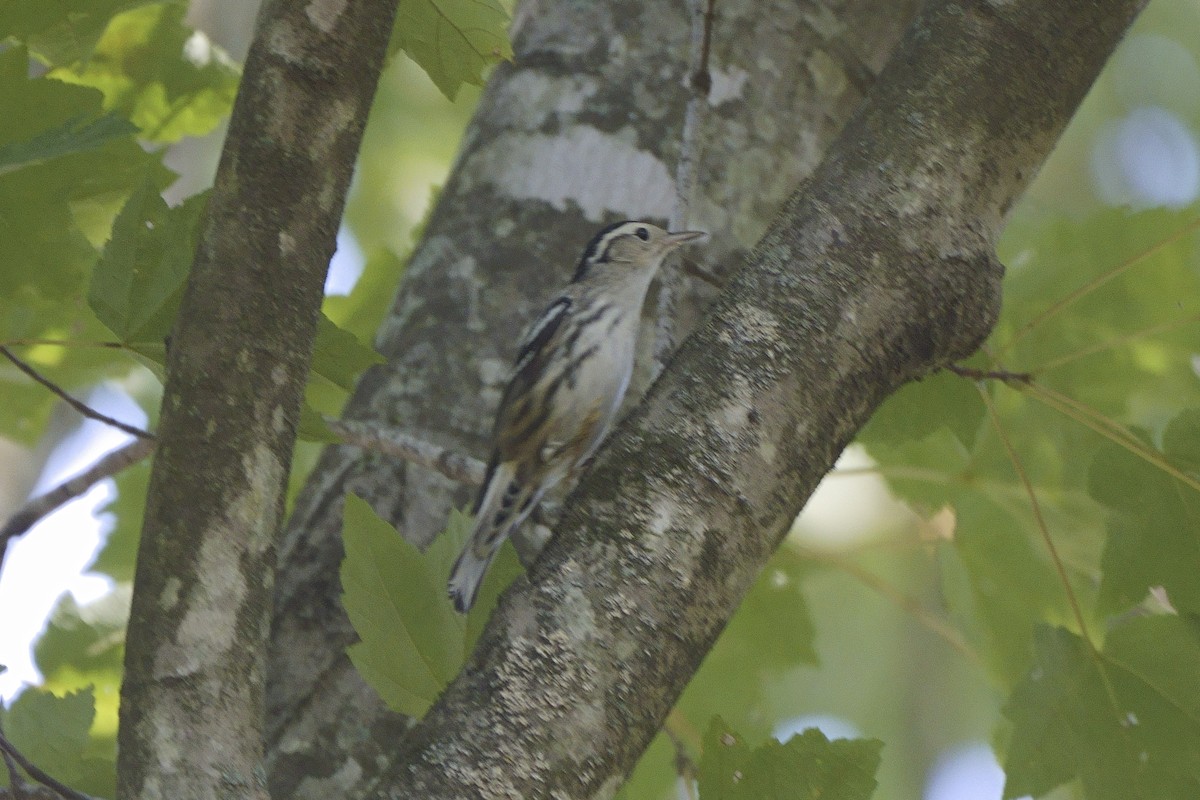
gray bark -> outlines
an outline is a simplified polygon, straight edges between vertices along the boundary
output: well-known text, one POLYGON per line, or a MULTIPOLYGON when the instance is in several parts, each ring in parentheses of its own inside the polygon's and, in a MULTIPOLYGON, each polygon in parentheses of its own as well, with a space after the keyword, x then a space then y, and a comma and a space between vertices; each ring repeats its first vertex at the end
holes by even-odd
POLYGON ((128 633, 119 730, 118 793, 123 798, 266 798, 263 756, 263 673, 283 500, 328 261, 331 255, 355 158, 385 52, 396 0, 317 0, 303 4, 273 0, 263 10, 232 117, 230 129, 170 349, 157 454, 153 464, 128 633))
MULTIPOLYGON (((466 136, 461 155, 411 263, 377 345, 391 362, 365 376, 346 416, 391 423, 429 441, 485 459, 490 422, 519 333, 554 291, 568 280, 584 243, 603 221, 627 216, 664 220, 671 211, 689 64, 690 20, 684 2, 524 2, 514 18, 515 63, 496 69, 466 136)), ((815 168, 824 150, 861 100, 916 7, 916 0, 852 0, 807 3, 755 1, 717 4, 711 65, 714 86, 696 149, 697 192, 687 224, 713 233, 701 258, 706 268, 726 274, 759 237, 790 191, 815 168)), ((408 538, 422 544, 443 528, 449 508, 466 504, 472 491, 421 468, 350 448, 328 450, 299 499, 284 538, 268 682, 269 763, 272 794, 283 798, 357 797, 394 758, 408 721, 386 711, 343 654, 354 636, 339 602, 340 500, 349 489, 365 497, 408 538)), ((677 334, 686 333, 715 292, 702 285, 679 298, 677 334)))
POLYGON ((974 351, 990 331, 999 310, 1002 271, 993 251, 1006 212, 1032 178, 1144 0, 1048 3, 1037 0, 935 0, 920 14, 862 108, 843 131, 805 187, 792 198, 633 416, 615 432, 568 507, 558 531, 526 580, 505 594, 468 666, 406 739, 377 786, 379 796, 395 798, 610 798, 652 737, 816 484, 879 403, 900 385, 974 351))

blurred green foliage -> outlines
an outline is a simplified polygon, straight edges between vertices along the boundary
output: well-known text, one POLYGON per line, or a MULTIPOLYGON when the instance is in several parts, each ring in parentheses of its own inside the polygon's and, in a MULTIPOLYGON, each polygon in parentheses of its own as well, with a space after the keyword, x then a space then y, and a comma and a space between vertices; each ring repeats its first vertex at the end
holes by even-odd
MULTIPOLYGON (((1011 220, 999 250, 1007 269, 1004 312, 993 337, 968 366, 1026 376, 979 381, 941 371, 890 398, 859 438, 874 461, 865 471, 908 506, 838 546, 817 543, 817 521, 800 525, 757 582, 623 791, 625 798, 675 798, 679 755, 699 764, 701 797, 773 797, 843 762, 854 768, 821 796, 866 797, 878 761, 879 800, 916 800, 939 754, 965 741, 992 739, 1009 776, 1005 797, 1188 798, 1200 795, 1199 613, 1200 537, 1200 280, 1197 203, 1174 209, 1105 206, 1092 177, 1110 166, 1100 145, 1123 117, 1145 105, 1168 109, 1193 135, 1200 126, 1200 15, 1195 2, 1154 0, 1116 55, 1011 220), (840 717, 868 739, 831 743, 815 732, 751 749, 743 740, 768 741, 813 715, 840 717)), ((190 259, 203 195, 169 206, 159 196, 176 178, 163 162, 170 146, 218 129, 228 115, 239 72, 217 45, 187 26, 183 0, 60 0, 0 5, 0 219, 6 258, 0 266, 0 338, 68 390, 119 379, 154 419, 163 346, 190 259)), ((383 75, 346 215, 347 233, 366 256, 362 276, 348 296, 327 298, 315 374, 307 390, 304 432, 320 440, 319 413, 337 413, 357 373, 377 358, 367 346, 389 305, 414 235, 453 157, 487 65, 508 56, 504 8, 491 0, 403 0, 394 44, 418 62, 396 57, 383 75)), ((93 566, 121 586, 116 595, 81 609, 64 596, 35 651, 46 685, 23 694, 3 715, 7 733, 34 761, 82 791, 111 796, 122 631, 147 475, 142 464, 119 475, 114 528, 93 566)), ((464 623, 449 612, 441 585, 468 525, 460 514, 433 547, 419 555, 356 498, 348 500, 344 601, 363 639, 350 656, 393 706, 419 715, 462 661, 515 558, 494 569, 478 609, 464 623)), ((55 399, 14 370, 0 364, 0 436, 31 445, 43 434, 55 399)), ((297 446, 293 492, 316 459, 318 443, 297 446)))
POLYGON ((868 800, 876 788, 875 774, 882 745, 878 740, 828 740, 819 730, 810 729, 791 737, 785 742, 770 740, 752 750, 720 717, 714 717, 704 738, 703 757, 699 765, 698 784, 700 797, 706 800, 808 800, 815 797, 824 800, 868 800))

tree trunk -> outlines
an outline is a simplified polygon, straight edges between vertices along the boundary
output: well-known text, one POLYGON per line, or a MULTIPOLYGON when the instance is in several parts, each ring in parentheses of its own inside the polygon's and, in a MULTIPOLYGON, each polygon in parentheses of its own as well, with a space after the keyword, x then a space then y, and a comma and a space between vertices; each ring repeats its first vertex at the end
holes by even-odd
POLYGON ((264 8, 246 67, 168 357, 166 388, 138 558, 120 706, 118 796, 131 798, 266 798, 263 770, 264 666, 277 554, 275 547, 327 268, 363 130, 385 54, 396 0, 344 0, 300 6, 276 0, 264 8))
MULTIPOLYGON (((360 795, 370 787, 394 797, 607 797, 619 786, 817 481, 880 401, 902 383, 973 350, 987 334, 998 310, 1000 270, 991 248, 1005 213, 1039 166, 1142 1, 1122 0, 1082 4, 935 2, 910 32, 889 73, 801 193, 795 196, 638 411, 605 448, 529 580, 507 595, 464 674, 412 733, 358 679, 342 651, 354 638, 338 602, 340 499, 348 489, 360 493, 412 540, 425 543, 469 492, 421 470, 337 447, 326 454, 298 504, 285 539, 270 664, 271 782, 276 796, 360 795)), ((515 334, 548 296, 541 287, 565 282, 582 243, 604 218, 668 216, 686 92, 687 14, 674 4, 566 3, 517 13, 516 64, 496 72, 379 342, 391 364, 363 379, 347 415, 390 422, 438 442, 481 455, 515 334)), ((718 4, 714 30, 713 91, 697 150, 700 170, 688 224, 715 232, 704 266, 728 276, 791 189, 809 175, 897 38, 912 6, 866 1, 843 4, 718 4)), ((681 328, 689 329, 709 295, 694 289, 680 305, 681 328)))

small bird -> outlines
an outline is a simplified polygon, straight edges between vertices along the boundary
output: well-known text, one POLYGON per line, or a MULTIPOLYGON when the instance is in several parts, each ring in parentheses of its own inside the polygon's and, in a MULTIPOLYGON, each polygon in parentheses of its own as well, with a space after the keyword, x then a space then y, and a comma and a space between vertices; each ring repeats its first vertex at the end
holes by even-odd
POLYGON ((669 232, 646 222, 624 221, 603 228, 587 245, 570 284, 547 307, 524 335, 508 385, 502 396, 493 431, 493 447, 484 483, 474 505, 475 521, 472 536, 453 567, 447 589, 457 611, 464 614, 472 606, 486 570, 504 540, 530 515, 545 493, 586 462, 600 445, 615 417, 631 378, 642 306, 651 281, 668 253, 707 234, 697 231, 669 232))

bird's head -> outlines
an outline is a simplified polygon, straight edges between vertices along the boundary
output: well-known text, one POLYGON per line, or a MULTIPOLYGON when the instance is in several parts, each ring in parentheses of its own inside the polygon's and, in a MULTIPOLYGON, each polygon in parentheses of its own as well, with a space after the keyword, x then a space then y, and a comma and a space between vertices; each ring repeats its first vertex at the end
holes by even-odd
POLYGON ((585 249, 573 279, 579 281, 596 275, 598 270, 609 272, 615 269, 654 274, 667 254, 682 245, 705 236, 704 232, 696 231, 669 232, 650 223, 634 221, 622 221, 609 226, 598 232, 585 249))

